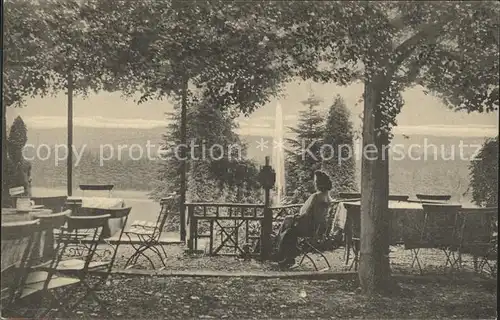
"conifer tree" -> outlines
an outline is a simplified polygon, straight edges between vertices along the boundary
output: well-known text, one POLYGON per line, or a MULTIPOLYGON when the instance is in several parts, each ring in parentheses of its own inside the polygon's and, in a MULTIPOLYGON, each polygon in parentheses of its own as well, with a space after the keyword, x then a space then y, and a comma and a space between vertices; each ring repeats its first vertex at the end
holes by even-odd
POLYGON ((294 201, 304 201, 310 194, 315 192, 313 181, 314 171, 320 169, 322 161, 320 152, 323 141, 324 116, 316 108, 321 104, 322 100, 311 92, 308 98, 301 103, 305 106, 307 106, 307 110, 299 112, 299 120, 296 128, 289 128, 296 135, 295 139, 286 139, 290 145, 290 150, 287 150, 286 162, 287 182, 287 191, 294 194, 294 201))
POLYGON ((338 94, 330 108, 325 127, 323 139, 324 143, 323 156, 323 170, 330 174, 333 183, 332 196, 336 196, 340 192, 353 192, 358 190, 355 180, 355 170, 354 147, 353 138, 354 140, 353 126, 350 117, 350 113, 342 97, 338 94))
POLYGON ((20 116, 15 118, 15 119, 10 129, 9 135, 7 139, 7 182, 9 188, 23 186, 25 189, 25 195, 31 195, 31 163, 23 158, 23 150, 27 141, 27 128, 24 122, 20 116))

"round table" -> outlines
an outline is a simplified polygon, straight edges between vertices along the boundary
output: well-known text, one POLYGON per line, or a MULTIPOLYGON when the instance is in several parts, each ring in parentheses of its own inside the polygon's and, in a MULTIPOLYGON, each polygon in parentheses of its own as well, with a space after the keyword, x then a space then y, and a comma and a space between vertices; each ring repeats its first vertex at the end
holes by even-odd
MULTIPOLYGON (((51 214, 53 211, 49 209, 33 208, 29 210, 20 210, 13 208, 1 208, 1 223, 24 221, 27 221, 35 219, 37 214, 51 214)), ((23 244, 19 243, 2 243, 1 267, 10 265, 16 262, 22 254, 22 250, 23 244)), ((40 241, 37 240, 38 246, 34 248, 34 252, 38 252, 38 257, 40 257, 44 260, 50 257, 51 253, 53 250, 53 235, 48 233, 44 232, 46 234, 40 233, 40 241)))

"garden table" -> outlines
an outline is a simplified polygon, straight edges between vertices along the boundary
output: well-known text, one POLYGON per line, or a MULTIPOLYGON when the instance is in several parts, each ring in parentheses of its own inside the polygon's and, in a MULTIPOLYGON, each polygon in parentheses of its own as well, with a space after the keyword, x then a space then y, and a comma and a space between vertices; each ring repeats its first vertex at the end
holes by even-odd
MULTIPOLYGON (((404 238, 413 239, 420 237, 421 228, 425 217, 421 201, 389 201, 389 210, 391 217, 390 227, 391 237, 391 245, 404 244, 404 238)), ((334 220, 334 227, 344 230, 346 228, 346 224, 348 212, 343 203, 350 203, 360 205, 360 201, 342 201, 337 208, 334 220)), ((476 208, 476 206, 471 205, 462 206, 462 211, 466 213, 467 208, 476 208)))
MULTIPOLYGON (((125 201, 119 198, 99 197, 68 197, 68 202, 81 201, 81 206, 85 214, 94 214, 97 210, 92 209, 114 209, 121 208, 125 207, 125 201)), ((108 228, 103 231, 103 237, 111 237, 124 227, 124 218, 119 218, 117 219, 109 219, 108 224, 108 228)))
MULTIPOLYGON (((29 211, 25 210, 18 210, 14 208, 1 208, 1 223, 27 221, 35 219, 36 213, 43 214, 49 214, 53 211, 46 209, 39 209, 33 208, 29 211)), ((1 258, 1 268, 2 270, 20 260, 26 246, 26 243, 12 243, 8 241, 6 242, 2 242, 1 247, 2 251, 1 258)), ((37 248, 34 254, 34 258, 39 258, 44 257, 44 249, 46 244, 44 235, 40 233, 40 237, 39 248, 37 248)))

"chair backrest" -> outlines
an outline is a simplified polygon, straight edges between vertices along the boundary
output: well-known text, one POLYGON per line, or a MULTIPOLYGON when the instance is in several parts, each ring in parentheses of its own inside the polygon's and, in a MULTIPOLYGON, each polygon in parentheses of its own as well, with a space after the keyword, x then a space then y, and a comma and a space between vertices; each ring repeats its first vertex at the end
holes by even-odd
POLYGON ((468 246, 478 244, 489 244, 494 238, 494 233, 498 231, 498 207, 494 208, 463 208, 460 213, 462 224, 462 230, 461 234, 462 240, 462 244, 467 247, 468 246))
POLYGON ((85 191, 108 191, 108 196, 111 197, 111 192, 114 187, 114 185, 112 184, 80 184, 79 187, 83 192, 84 195, 85 193, 85 191))
POLYGON ((329 206, 325 207, 326 212, 324 212, 326 219, 325 221, 321 221, 321 223, 316 223, 316 228, 311 235, 316 241, 322 241, 327 239, 331 231, 334 220, 335 213, 338 205, 340 201, 334 200, 329 206))
POLYGON ((17 299, 21 293, 29 271, 34 244, 35 237, 39 234, 39 220, 32 220, 30 221, 14 222, 2 223, 1 228, 1 245, 2 249, 1 260, 1 298, 2 308, 9 305, 17 299))
POLYGON ((80 190, 84 191, 88 190, 97 191, 109 191, 113 189, 115 185, 111 184, 80 184, 79 186, 80 190))
POLYGON ((67 228, 69 231, 80 230, 96 229, 104 227, 108 221, 111 215, 98 215, 96 216, 67 216, 67 224, 68 224, 67 228))
POLYGON ((361 235, 361 217, 360 204, 348 203, 344 203, 344 206, 347 211, 347 218, 346 225, 350 224, 349 225, 352 233, 352 238, 357 239, 359 239, 361 235))
POLYGON ((389 200, 396 201, 407 201, 409 198, 409 196, 405 195, 389 195, 389 200))
POLYGON ((156 223, 156 227, 155 231, 159 233, 160 235, 163 230, 167 221, 167 219, 172 212, 174 212, 179 209, 178 203, 179 197, 175 195, 173 195, 168 197, 160 199, 160 204, 161 208, 156 223))
POLYGON ((24 238, 31 237, 35 232, 39 231, 39 225, 40 221, 35 219, 30 221, 9 222, 1 224, 1 240, 4 241, 26 239, 24 238))
POLYGON ((443 245, 445 246, 450 245, 455 245, 459 244, 460 224, 458 217, 459 212, 462 206, 458 204, 426 204, 422 204, 425 217, 424 226, 422 233, 422 240, 428 243, 434 244, 438 246, 443 245))
POLYGON ((101 216, 102 215, 110 215, 110 219, 127 218, 131 211, 132 207, 124 207, 122 208, 109 208, 105 209, 97 208, 81 208, 83 213, 85 213, 87 209, 88 211, 93 213, 91 215, 101 216))
POLYGON ((328 211, 327 222, 328 232, 330 231, 333 226, 333 225, 335 218, 336 212, 337 214, 338 207, 340 203, 338 200, 333 200, 330 205, 328 211))
POLYGON ((437 194, 416 194, 417 199, 421 200, 422 201, 448 201, 451 199, 451 195, 447 195, 441 194, 443 195, 437 194))
POLYGON ((68 197, 66 196, 55 196, 53 197, 31 197, 31 201, 32 200, 38 205, 42 205, 46 208, 51 210, 56 213, 61 212, 63 211, 68 197))
POLYGON ((33 216, 40 221, 40 229, 43 230, 47 230, 60 229, 66 222, 67 217, 71 215, 71 210, 65 210, 65 211, 57 213, 50 214, 42 213, 38 214, 34 214, 33 216))
POLYGON ((342 192, 341 192, 339 194, 339 198, 342 199, 360 199, 361 197, 361 193, 342 192))

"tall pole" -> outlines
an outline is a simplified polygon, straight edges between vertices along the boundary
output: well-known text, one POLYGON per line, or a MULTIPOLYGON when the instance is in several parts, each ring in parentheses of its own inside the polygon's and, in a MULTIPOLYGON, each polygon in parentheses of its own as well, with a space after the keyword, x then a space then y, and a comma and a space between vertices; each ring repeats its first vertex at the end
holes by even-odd
POLYGON ((186 228, 185 209, 186 195, 187 167, 186 150, 187 138, 186 134, 187 118, 187 101, 188 81, 187 77, 184 82, 183 87, 181 102, 181 147, 180 151, 181 157, 181 164, 180 187, 180 202, 179 206, 180 212, 180 240, 185 242, 186 236, 186 228))
MULTIPOLYGON (((7 198, 10 197, 8 192, 7 177, 7 165, 8 160, 7 151, 7 131, 6 110, 6 106, 2 98, 1 100, 2 108, 2 160, 1 164, 2 170, 2 204, 8 203, 7 198)), ((4 78, 0 76, 0 80, 4 78)))
MULTIPOLYGON (((2 208, 4 203, 8 203, 7 200, 8 196, 7 173, 7 143, 7 132, 6 109, 6 105, 3 97, 0 101, 2 108, 2 160, 1 164, 2 170, 1 174, 2 186, 2 208)), ((4 68, 3 43, 3 22, 0 26, 0 46, 2 50, 0 50, 1 66, 2 72, 4 68)), ((0 87, 3 93, 4 86, 3 88, 3 71, 0 75, 0 87)), ((4 15, 3 6, 3 1, 1 5, 0 3, 1 11, 0 16, 3 20, 4 15)))
POLYGON ((265 164, 262 168, 260 174, 260 178, 261 184, 264 189, 264 216, 262 221, 261 230, 261 259, 266 260, 270 258, 272 249, 271 235, 272 231, 272 210, 270 209, 271 203, 271 197, 270 192, 274 185, 276 176, 270 165, 270 161, 269 156, 265 156, 265 164))
POLYGON ((68 71, 67 90, 68 99, 67 104, 68 109, 67 118, 67 146, 68 150, 67 159, 67 192, 68 196, 72 196, 72 182, 73 160, 73 152, 72 154, 73 146, 73 80, 72 73, 68 71))

